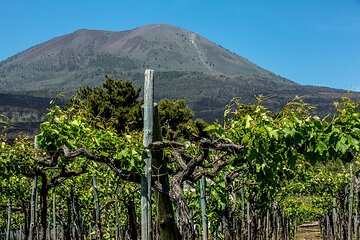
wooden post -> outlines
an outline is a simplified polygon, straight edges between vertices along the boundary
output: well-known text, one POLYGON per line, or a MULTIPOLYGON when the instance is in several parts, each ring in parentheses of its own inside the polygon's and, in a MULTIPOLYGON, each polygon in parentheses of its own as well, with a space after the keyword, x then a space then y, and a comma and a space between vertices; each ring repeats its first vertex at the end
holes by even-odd
POLYGON ((360 176, 359 171, 356 175, 356 185, 357 183, 356 192, 356 214, 355 231, 355 240, 357 240, 359 239, 359 235, 360 213, 360 176))
MULTIPOLYGON (((37 183, 37 175, 35 175, 33 180, 33 184, 31 196, 30 205, 30 222, 29 231, 28 240, 33 240, 34 238, 35 221, 36 207, 37 193, 36 189, 37 183)), ((34 145, 35 151, 35 158, 37 155, 37 138, 35 137, 34 145)))
POLYGON ((298 226, 298 219, 296 216, 294 223, 294 238, 296 238, 298 226))
POLYGON ((337 198, 333 197, 333 209, 332 207, 333 213, 333 231, 334 239, 337 239, 338 229, 337 231, 338 227, 338 221, 336 209, 337 202, 336 204, 336 199, 337 198))
POLYGON ((48 218, 48 221, 46 231, 47 231, 46 236, 46 240, 49 239, 47 240, 52 240, 51 237, 52 237, 51 234, 51 218, 48 218))
POLYGON ((203 240, 207 240, 208 238, 208 229, 207 225, 206 206, 206 196, 205 189, 206 185, 205 178, 206 177, 202 176, 200 182, 200 202, 202 221, 202 236, 203 240))
POLYGON ((35 203, 34 207, 35 207, 34 209, 35 213, 34 217, 35 221, 34 223, 35 225, 34 229, 35 233, 34 232, 34 237, 36 240, 40 239, 39 235, 40 233, 40 229, 38 219, 39 212, 41 209, 42 208, 38 209, 38 204, 37 204, 39 193, 38 195, 38 191, 35 191, 35 203))
MULTIPOLYGON (((59 239, 64 240, 65 238, 65 226, 64 221, 62 221, 60 227, 61 225, 60 230, 60 235, 59 239)), ((64 216, 65 216, 64 209, 61 198, 59 200, 59 204, 61 215, 64 216)))
POLYGON ((350 169, 351 183, 350 188, 349 205, 348 223, 348 238, 351 239, 352 239, 352 227, 353 203, 354 182, 353 167, 353 162, 351 162, 350 165, 350 169))
POLYGON ((324 223, 326 230, 325 228, 325 233, 326 239, 330 239, 331 234, 330 233, 330 219, 329 214, 326 214, 325 221, 325 225, 324 223))
POLYGON ((245 239, 245 229, 246 225, 245 222, 246 224, 245 215, 245 202, 244 189, 244 185, 243 185, 240 190, 241 196, 241 239, 245 239))
POLYGON ((116 218, 116 225, 115 236, 115 240, 118 240, 119 239, 120 227, 120 221, 118 209, 117 202, 116 200, 114 203, 115 214, 116 218))
POLYGON ((102 229, 101 224, 100 211, 98 195, 97 185, 96 181, 96 177, 94 175, 93 178, 93 189, 94 195, 95 211, 95 215, 97 231, 97 235, 96 239, 102 239, 102 229))
POLYGON ((265 239, 267 240, 271 237, 269 237, 270 229, 270 213, 269 209, 267 209, 266 214, 266 219, 265 224, 266 222, 265 229, 265 239))
POLYGON ((11 228, 10 230, 11 222, 11 201, 9 197, 8 201, 8 205, 7 220, 6 237, 6 240, 10 240, 10 234, 11 228))
POLYGON ((88 231, 89 235, 89 240, 93 239, 92 238, 92 231, 91 222, 89 225, 89 233, 88 231))
POLYGON ((247 204, 247 239, 250 240, 251 240, 251 224, 252 226, 251 222, 250 209, 250 201, 248 201, 247 204))
POLYGON ((146 69, 145 73, 144 90, 144 129, 143 146, 144 144, 143 160, 145 163, 144 171, 144 175, 141 180, 141 240, 150 240, 151 238, 151 184, 152 168, 151 170, 152 159, 151 152, 148 147, 152 141, 153 119, 154 90, 153 73, 154 71, 150 69, 146 69))
POLYGON ((23 238, 23 225, 20 225, 19 239, 22 240, 23 238))
POLYGON ((75 239, 83 239, 83 233, 81 216, 79 214, 78 200, 79 199, 75 198, 74 189, 74 185, 72 185, 71 188, 71 197, 72 207, 74 215, 73 226, 75 239))
MULTIPOLYGON (((151 176, 154 178, 160 183, 162 187, 162 191, 156 191, 155 195, 156 209, 157 214, 156 217, 156 225, 158 230, 157 234, 161 240, 180 240, 181 236, 179 230, 176 225, 175 220, 175 216, 171 200, 169 195, 170 189, 168 170, 167 163, 162 150, 152 151, 152 168, 153 168, 152 172, 156 172, 151 176)), ((159 116, 157 104, 154 104, 154 109, 153 113, 154 117, 152 137, 152 141, 162 141, 160 118, 159 116)))
POLYGON ((276 216, 275 214, 276 218, 276 226, 275 233, 276 231, 275 238, 276 239, 278 239, 278 237, 281 238, 280 225, 280 213, 281 215, 280 211, 276 210, 276 216))
POLYGON ((54 192, 53 194, 53 227, 52 225, 53 229, 53 239, 55 240, 57 239, 56 226, 56 196, 54 192))

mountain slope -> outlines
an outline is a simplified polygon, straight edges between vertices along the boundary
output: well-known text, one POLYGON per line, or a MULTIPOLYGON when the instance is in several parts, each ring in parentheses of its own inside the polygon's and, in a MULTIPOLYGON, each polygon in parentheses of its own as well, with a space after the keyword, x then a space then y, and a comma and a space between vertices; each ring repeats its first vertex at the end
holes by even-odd
MULTIPOLYGON (((118 32, 82 29, 66 35, 57 37, 26 50, 0 63, 0 92, 53 97, 59 92, 64 92, 69 95, 73 94, 77 89, 83 86, 98 86, 102 84, 105 73, 117 78, 134 80, 135 86, 141 86, 144 78, 143 73, 146 68, 151 68, 155 70, 155 92, 157 98, 177 98, 181 97, 189 99, 189 104, 198 115, 211 121, 217 118, 221 118, 224 107, 233 97, 239 97, 248 102, 253 101, 255 95, 262 94, 270 98, 267 103, 272 110, 278 110, 296 95, 303 95, 304 99, 320 107, 319 113, 332 111, 332 102, 345 94, 345 91, 319 87, 303 86, 270 72, 231 52, 195 33, 174 26, 162 24, 144 25, 132 30, 118 32)), ((359 94, 354 93, 353 98, 360 99, 359 94)))
POLYGON ((92 30, 79 30, 73 33, 55 38, 31 48, 0 63, 0 89, 8 91, 33 91, 44 90, 54 92, 61 91, 72 92, 80 86, 89 85, 99 85, 104 74, 109 74, 119 75, 143 72, 145 68, 151 68, 158 71, 200 72, 209 75, 243 76, 248 78, 255 77, 288 84, 295 84, 271 73, 261 68, 241 57, 228 51, 195 33, 169 25, 147 25, 128 31, 115 32, 92 30))

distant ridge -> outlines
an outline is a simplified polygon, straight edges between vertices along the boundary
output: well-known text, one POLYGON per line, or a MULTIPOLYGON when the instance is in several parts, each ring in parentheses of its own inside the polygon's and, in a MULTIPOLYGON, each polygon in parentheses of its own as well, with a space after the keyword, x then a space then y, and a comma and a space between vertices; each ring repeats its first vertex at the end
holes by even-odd
MULTIPOLYGON (((185 97, 198 116, 204 117, 210 121, 221 117, 225 105, 234 97, 240 97, 246 101, 252 101, 255 95, 263 94, 269 97, 268 105, 274 110, 280 109, 285 103, 296 95, 302 95, 312 103, 321 107, 320 112, 332 109, 332 101, 345 94, 345 91, 318 87, 302 86, 262 68, 242 57, 193 32, 167 24, 151 24, 124 31, 109 31, 81 29, 69 34, 57 37, 28 49, 0 63, 0 92, 24 94, 53 97, 59 92, 64 92, 69 95, 73 94, 77 89, 83 86, 99 86, 103 81, 105 73, 117 78, 133 80, 136 86, 142 86, 144 69, 149 68, 155 69, 156 79, 155 86, 157 98, 174 98, 185 97)), ((355 99, 360 95, 355 93, 355 99)))

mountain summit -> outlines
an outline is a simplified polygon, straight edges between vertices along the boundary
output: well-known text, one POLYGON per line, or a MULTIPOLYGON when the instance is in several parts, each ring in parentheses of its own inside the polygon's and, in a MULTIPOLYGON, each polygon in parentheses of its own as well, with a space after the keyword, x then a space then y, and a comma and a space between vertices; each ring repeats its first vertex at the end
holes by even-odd
POLYGON ((151 68, 155 70, 155 93, 157 98, 187 98, 192 109, 201 117, 211 120, 221 117, 225 105, 234 97, 241 97, 243 101, 252 101, 255 95, 261 94, 270 97, 269 106, 274 110, 278 110, 296 95, 305 95, 310 102, 328 110, 331 106, 333 100, 344 94, 344 91, 326 88, 302 86, 268 71, 195 33, 168 24, 153 24, 139 27, 129 30, 119 32, 81 29, 69 34, 57 37, 28 49, 0 63, 0 92, 8 93, 45 95, 52 98, 59 92, 64 92, 70 95, 82 86, 98 86, 102 84, 105 74, 111 75, 116 78, 133 80, 135 86, 141 86, 144 78, 143 73, 146 68, 151 68))

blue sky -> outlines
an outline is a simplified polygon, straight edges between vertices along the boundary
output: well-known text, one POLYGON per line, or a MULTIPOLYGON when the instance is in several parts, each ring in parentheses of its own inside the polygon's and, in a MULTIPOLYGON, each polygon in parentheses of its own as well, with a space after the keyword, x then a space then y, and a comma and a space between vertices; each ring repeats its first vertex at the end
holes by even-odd
POLYGON ((81 28, 120 31, 134 28, 141 25, 155 23, 168 23, 195 32, 224 47, 275 73, 288 78, 301 84, 318 85, 360 91, 360 0, 246 0, 173 0, 151 1, 135 0, 129 1, 115 0, 0 0, 0 61, 32 46, 57 36, 69 33, 81 28))

